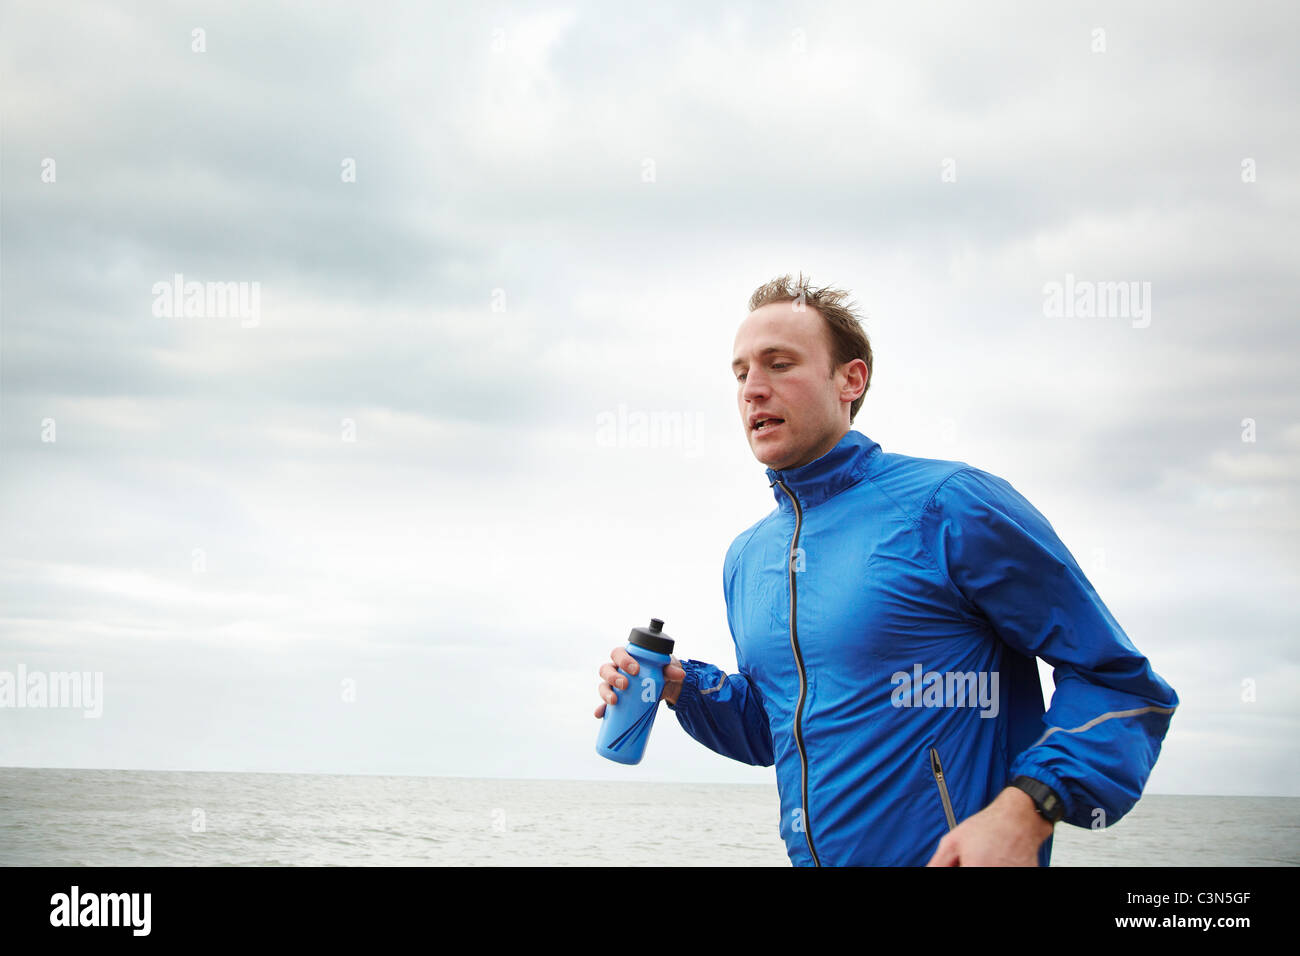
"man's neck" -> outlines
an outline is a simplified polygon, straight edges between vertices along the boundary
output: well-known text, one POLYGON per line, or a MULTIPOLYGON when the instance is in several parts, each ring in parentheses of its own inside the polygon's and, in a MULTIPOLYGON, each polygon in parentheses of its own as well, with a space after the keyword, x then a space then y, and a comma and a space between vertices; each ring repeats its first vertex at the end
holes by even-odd
POLYGON ((787 471, 816 461, 834 449, 849 431, 851 426, 844 425, 834 433, 832 438, 822 443, 817 450, 797 463, 778 470, 787 471))

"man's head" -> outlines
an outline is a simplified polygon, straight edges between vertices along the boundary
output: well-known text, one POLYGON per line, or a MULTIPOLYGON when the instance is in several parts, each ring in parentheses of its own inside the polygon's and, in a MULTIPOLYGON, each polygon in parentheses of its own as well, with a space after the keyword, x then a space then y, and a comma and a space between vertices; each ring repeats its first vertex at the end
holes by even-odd
POLYGON ((849 293, 827 288, 811 289, 801 273, 797 281, 786 275, 760 286, 749 299, 749 313, 738 329, 733 354, 733 370, 737 383, 737 399, 743 427, 753 452, 760 462, 779 471, 806 464, 828 453, 848 431, 870 384, 872 357, 869 341, 851 307, 845 305, 849 293), (774 420, 759 427, 759 421, 774 420))

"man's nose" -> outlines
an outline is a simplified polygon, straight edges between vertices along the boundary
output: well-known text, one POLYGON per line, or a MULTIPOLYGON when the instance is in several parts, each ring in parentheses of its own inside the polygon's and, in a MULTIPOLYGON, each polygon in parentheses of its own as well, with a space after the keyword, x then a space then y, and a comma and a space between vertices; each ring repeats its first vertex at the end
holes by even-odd
POLYGON ((769 384, 764 373, 751 370, 746 373, 746 378, 742 392, 742 397, 748 401, 765 396, 769 391, 769 384))

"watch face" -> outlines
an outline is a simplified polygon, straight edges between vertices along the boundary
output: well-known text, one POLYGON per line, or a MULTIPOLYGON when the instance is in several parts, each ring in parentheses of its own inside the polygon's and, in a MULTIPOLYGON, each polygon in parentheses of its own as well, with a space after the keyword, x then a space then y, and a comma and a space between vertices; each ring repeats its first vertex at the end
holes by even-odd
POLYGON ((1039 805, 1039 812, 1052 822, 1056 822, 1060 817, 1063 809, 1061 804, 1054 794, 1048 793, 1039 805))

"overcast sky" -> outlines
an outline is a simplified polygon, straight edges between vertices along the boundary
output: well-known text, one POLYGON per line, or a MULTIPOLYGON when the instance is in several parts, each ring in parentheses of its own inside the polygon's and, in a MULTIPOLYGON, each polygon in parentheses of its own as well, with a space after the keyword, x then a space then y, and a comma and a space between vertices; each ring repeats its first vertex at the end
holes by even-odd
POLYGON ((1048 517, 1124 628, 1182 699, 1147 792, 1300 795, 1297 629, 1300 433, 1297 373, 1298 78, 1295 4, 727 4, 349 5, 4 3, 0 36, 0 670, 102 672, 102 717, 70 709, 0 709, 0 765, 773 782, 772 770, 734 764, 693 742, 663 708, 644 762, 629 769, 596 756, 596 669, 632 627, 661 616, 681 655, 735 668, 720 579, 726 546, 776 503, 742 433, 728 363, 749 293, 774 275, 799 271, 853 292, 876 353, 874 381, 854 426, 891 452, 964 461, 1006 478, 1048 517), (157 290, 180 274, 185 282, 256 284, 257 309, 167 313, 157 290), (1135 282, 1129 314, 1054 314, 1045 289, 1069 283, 1135 282))

